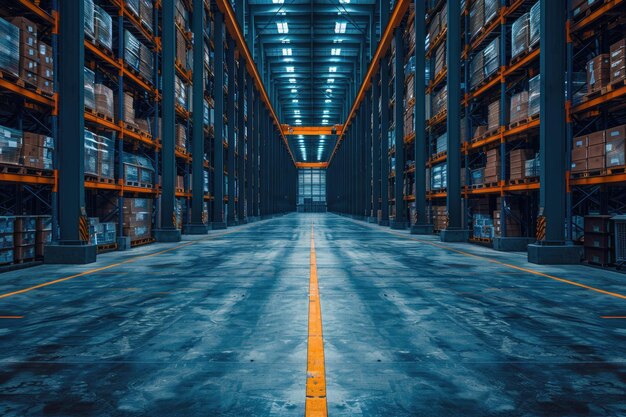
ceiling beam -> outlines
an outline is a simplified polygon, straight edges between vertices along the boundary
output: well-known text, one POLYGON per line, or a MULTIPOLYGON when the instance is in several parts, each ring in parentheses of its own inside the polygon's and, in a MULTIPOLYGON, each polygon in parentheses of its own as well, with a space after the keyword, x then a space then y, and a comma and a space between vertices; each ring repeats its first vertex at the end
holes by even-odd
POLYGON ((287 124, 283 124, 281 127, 284 135, 300 135, 307 136, 330 135, 341 135, 343 131, 343 125, 325 126, 291 126, 287 124))

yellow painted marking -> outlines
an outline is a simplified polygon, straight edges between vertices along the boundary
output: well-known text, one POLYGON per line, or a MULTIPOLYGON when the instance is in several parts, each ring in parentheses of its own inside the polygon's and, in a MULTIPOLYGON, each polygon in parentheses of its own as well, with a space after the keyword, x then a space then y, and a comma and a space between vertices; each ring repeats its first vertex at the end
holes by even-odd
POLYGON ((327 405, 323 339, 321 307, 319 294, 314 237, 314 227, 312 224, 311 232, 310 269, 309 302, 308 337, 307 377, 306 386, 305 417, 327 417, 327 405))
POLYGON ((21 319, 25 316, 0 316, 0 319, 21 319))
POLYGON ((144 255, 140 255, 121 262, 111 264, 98 268, 93 269, 69 276, 49 281, 29 287, 0 295, 0 299, 9 297, 29 292, 35 290, 70 280, 110 269, 115 267, 162 254, 172 251, 204 241, 224 236, 242 230, 239 228, 232 231, 209 236, 204 238, 185 243, 160 251, 144 255))
POLYGON ((530 269, 510 264, 478 255, 470 253, 443 245, 437 244, 433 242, 407 236, 397 232, 383 230, 384 232, 396 235, 403 238, 426 244, 431 246, 440 248, 466 256, 483 260, 489 262, 534 275, 543 277, 574 286, 582 288, 599 293, 626 300, 626 295, 608 291, 571 280, 558 277, 530 269))
POLYGON ((626 316, 601 316, 602 319, 626 319, 626 316))

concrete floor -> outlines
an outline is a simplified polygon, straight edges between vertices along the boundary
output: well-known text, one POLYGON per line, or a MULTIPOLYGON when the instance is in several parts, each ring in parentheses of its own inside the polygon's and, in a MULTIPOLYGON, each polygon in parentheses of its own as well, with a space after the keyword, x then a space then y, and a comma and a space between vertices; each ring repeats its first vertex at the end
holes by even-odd
POLYGON ((503 254, 468 244, 440 244, 435 236, 421 238, 329 214, 294 214, 231 229, 179 244, 157 244, 127 252, 101 255, 97 263, 87 266, 43 266, 0 275, 0 316, 24 316, 18 319, 0 319, 0 416, 304 416, 306 372, 310 230, 314 223, 325 348, 329 416, 626 416, 626 319, 607 319, 602 316, 626 316, 626 276, 587 267, 539 267, 526 264, 524 254, 503 254), (26 292, 2 296, 31 287, 26 292))

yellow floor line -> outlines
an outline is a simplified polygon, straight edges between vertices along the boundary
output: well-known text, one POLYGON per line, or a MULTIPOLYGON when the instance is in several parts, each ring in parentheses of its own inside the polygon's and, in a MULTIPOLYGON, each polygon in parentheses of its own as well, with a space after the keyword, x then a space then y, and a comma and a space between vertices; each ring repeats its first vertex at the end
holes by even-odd
POLYGON ((305 417, 327 417, 327 405, 323 338, 321 309, 316 262, 316 256, 314 240, 314 227, 312 224, 311 231, 310 272, 309 301, 308 338, 307 375, 306 386, 305 417))
POLYGON ((21 319, 25 316, 0 316, 0 319, 21 319))
POLYGON ((626 295, 605 290, 563 278, 558 277, 530 269, 510 264, 483 256, 470 253, 443 245, 421 239, 411 237, 397 232, 382 229, 383 232, 391 234, 410 240, 426 244, 435 247, 443 249, 469 257, 480 259, 489 262, 534 275, 543 277, 570 285, 607 295, 617 298, 626 300, 626 295))
POLYGON ((626 316, 601 316, 602 319, 626 319, 626 316))
POLYGON ((124 261, 85 271, 80 273, 46 282, 19 290, 3 294, 0 294, 0 299, 9 297, 29 292, 35 290, 70 280, 110 269, 122 265, 130 263, 179 249, 188 246, 204 241, 213 239, 237 232, 243 229, 238 229, 231 231, 208 236, 200 239, 178 245, 177 246, 149 254, 136 256, 124 261))

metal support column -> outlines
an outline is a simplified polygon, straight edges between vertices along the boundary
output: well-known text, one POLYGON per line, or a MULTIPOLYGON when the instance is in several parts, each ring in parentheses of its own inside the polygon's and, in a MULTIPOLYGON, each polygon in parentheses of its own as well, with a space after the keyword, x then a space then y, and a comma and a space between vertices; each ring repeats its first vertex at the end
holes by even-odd
POLYGON ((566 27, 567 9, 559 2, 542 1, 540 6, 541 20, 540 27, 541 31, 540 50, 546 52, 540 55, 540 118, 541 122, 540 127, 540 204, 538 222, 538 241, 528 246, 528 261, 540 264, 576 264, 580 262, 582 254, 579 247, 565 241, 564 223, 566 215, 566 173, 568 169, 566 165, 567 158, 566 151, 566 118, 564 102, 565 97, 566 45, 566 27))
POLYGON ((205 104, 204 95, 204 11, 203 0, 193 0, 192 29, 194 37, 193 50, 193 71, 192 98, 193 102, 192 125, 192 182, 191 223, 185 225, 184 234, 206 234, 207 228, 203 221, 204 191, 204 108, 205 104))
POLYGON ((44 247, 44 259, 45 263, 82 264, 96 262, 97 246, 88 244, 89 233, 85 207, 84 178, 84 51, 84 3, 60 2, 60 11, 61 20, 59 36, 59 48, 62 53, 58 54, 59 108, 63 110, 59 113, 58 158, 58 191, 60 240, 44 247))
POLYGON ((245 77, 246 69, 246 63, 244 59, 240 59, 239 63, 239 67, 237 75, 239 111, 236 115, 238 128, 237 137, 237 183, 238 187, 237 192, 237 218, 239 224, 246 224, 245 214, 246 194, 245 157, 245 110, 249 112, 250 109, 245 99, 246 95, 245 77))
POLYGON ((381 175, 381 160, 380 119, 379 106, 380 90, 378 87, 378 83, 380 79, 380 74, 378 73, 374 75, 372 82, 372 103, 371 107, 372 115, 372 197, 372 217, 369 222, 378 223, 378 212, 380 208, 380 190, 381 185, 380 181, 381 175))
POLYGON ((215 59, 214 68, 214 89, 213 94, 215 107, 214 112, 215 118, 214 131, 213 192, 214 197, 213 201, 212 224, 212 229, 224 229, 226 226, 224 215, 224 148, 223 144, 224 126, 224 92, 223 88, 224 82, 224 19, 223 15, 220 11, 216 11, 214 15, 214 39, 215 51, 214 55, 215 59))
POLYGON ((415 14, 414 24, 415 28, 415 50, 414 55, 415 63, 414 86, 414 96, 415 100, 414 109, 414 130, 415 134, 414 145, 415 167, 414 179, 415 181, 415 206, 417 217, 416 222, 411 228, 411 234, 433 234, 433 225, 429 224, 426 209, 426 173, 425 168, 427 160, 427 146, 425 104, 426 72, 426 61, 424 51, 426 28, 425 18, 426 14, 425 6, 425 2, 421 0, 414 0, 415 14))
POLYGON ((363 179, 365 190, 364 200, 365 216, 365 221, 370 222, 372 218, 373 205, 372 201, 372 145, 371 110, 371 95, 366 95, 364 102, 364 108, 363 112, 364 122, 364 137, 363 137, 365 157, 364 175, 363 179))
POLYGON ((236 93, 235 82, 237 75, 237 69, 235 63, 235 41, 230 37, 228 37, 228 53, 226 57, 228 76, 227 116, 228 126, 227 130, 228 154, 227 170, 228 176, 228 182, 227 193, 228 197, 227 210, 227 215, 226 217, 228 226, 237 225, 237 221, 235 207, 235 151, 236 147, 235 140, 235 128, 237 124, 237 120, 235 108, 235 99, 236 93))
POLYGON ((383 226, 389 226, 389 193, 388 189, 389 185, 389 137, 388 133, 389 129, 389 62, 388 57, 384 56, 381 60, 380 71, 381 87, 381 144, 380 148, 381 160, 381 168, 380 172, 381 186, 381 217, 378 223, 383 226))
POLYGON ((259 157, 261 150, 261 144, 260 140, 261 136, 261 109, 259 97, 255 94, 256 97, 254 101, 254 125, 253 144, 252 177, 252 215, 256 220, 260 217, 259 196, 260 184, 259 157))
POLYGON ((247 115, 246 128, 247 132, 246 143, 245 170, 246 190, 245 194, 246 198, 246 221, 253 221, 254 212, 253 205, 253 201, 254 195, 253 190, 253 162, 256 149, 254 145, 254 138, 256 134, 255 125, 256 113, 254 99, 254 84, 252 78, 248 76, 247 79, 247 115))
POLYGON ((440 236, 442 241, 457 242, 467 241, 469 237, 469 231, 463 229, 462 208, 462 196, 460 182, 461 157, 460 140, 461 105, 461 21, 460 2, 452 1, 448 3, 446 49, 448 70, 447 75, 447 117, 446 122, 447 134, 447 201, 448 223, 446 229, 442 231, 440 236))
POLYGON ((408 227, 406 211, 406 203, 404 199, 404 168, 405 164, 404 143, 404 106, 402 105, 404 96, 404 56, 403 27, 402 25, 395 29, 394 37, 396 46, 394 68, 395 66, 394 91, 395 97, 394 114, 395 128, 394 132, 395 146, 395 180, 394 185, 395 207, 396 211, 394 220, 390 225, 392 229, 405 229, 408 227))

